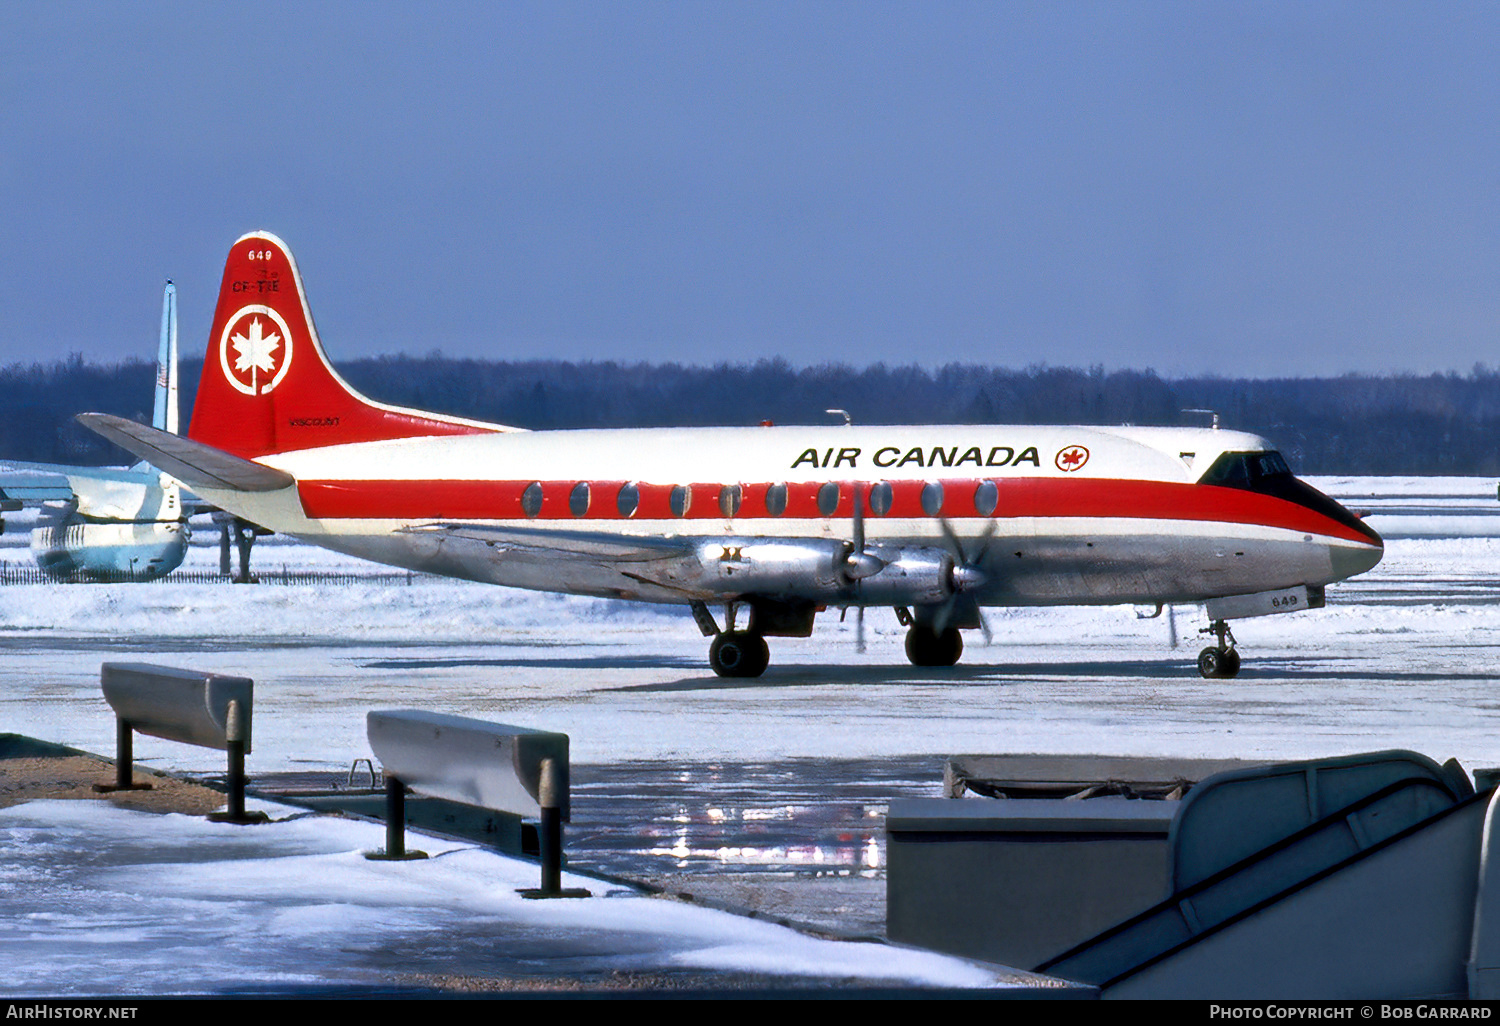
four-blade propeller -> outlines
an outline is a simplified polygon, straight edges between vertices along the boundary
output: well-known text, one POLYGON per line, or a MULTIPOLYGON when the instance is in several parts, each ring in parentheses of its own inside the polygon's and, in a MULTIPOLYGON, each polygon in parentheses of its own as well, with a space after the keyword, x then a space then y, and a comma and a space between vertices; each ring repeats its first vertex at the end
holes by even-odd
MULTIPOLYGON (((866 550, 866 543, 864 519, 864 498, 860 484, 855 484, 853 490, 853 537, 844 561, 843 574, 851 587, 859 581, 879 573, 887 565, 885 561, 866 550)), ((864 605, 859 603, 856 607, 856 652, 865 653, 864 605)))
MULTIPOLYGON (((937 519, 954 562, 952 573, 952 595, 939 609, 933 623, 934 629, 940 633, 948 626, 959 602, 964 599, 966 592, 971 592, 983 586, 987 579, 983 565, 996 530, 996 521, 989 520, 976 542, 972 553, 966 553, 963 544, 947 520, 941 517, 937 519)), ((973 610, 987 645, 992 642, 992 633, 976 603, 973 610)))
MULTIPOLYGON (((931 627, 940 634, 952 621, 959 602, 969 600, 969 594, 981 588, 988 579, 983 566, 996 530, 996 523, 991 519, 976 540, 972 552, 966 552, 962 542, 947 519, 938 517, 938 523, 953 561, 950 577, 950 597, 937 609, 931 627)), ((847 546, 842 569, 843 576, 850 587, 851 597, 858 582, 877 574, 887 566, 887 561, 867 550, 865 526, 865 497, 861 485, 855 484, 853 488, 852 540, 847 546)), ((856 604, 856 650, 865 653, 864 604, 856 604)), ((992 641, 992 632, 975 604, 974 611, 987 645, 992 641)))

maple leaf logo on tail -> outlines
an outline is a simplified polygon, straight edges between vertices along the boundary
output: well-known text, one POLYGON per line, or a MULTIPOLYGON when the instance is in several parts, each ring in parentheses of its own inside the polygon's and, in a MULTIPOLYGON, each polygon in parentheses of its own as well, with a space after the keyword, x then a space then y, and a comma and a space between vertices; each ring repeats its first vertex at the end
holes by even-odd
POLYGON ((290 366, 292 357, 292 337, 285 321, 274 309, 263 305, 248 305, 229 318, 220 340, 220 363, 225 379, 238 391, 247 395, 264 395, 272 391, 284 378, 290 366))
POLYGON ((260 318, 256 317, 251 320, 248 337, 236 334, 230 337, 238 357, 235 363, 235 372, 242 372, 249 368, 270 373, 275 368, 275 350, 280 347, 280 337, 274 333, 264 337, 260 318))

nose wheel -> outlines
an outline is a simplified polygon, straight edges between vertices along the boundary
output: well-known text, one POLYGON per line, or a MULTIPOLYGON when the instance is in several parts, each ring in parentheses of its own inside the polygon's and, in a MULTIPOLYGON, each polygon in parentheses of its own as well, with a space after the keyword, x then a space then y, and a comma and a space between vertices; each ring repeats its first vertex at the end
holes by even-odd
POLYGON ((1200 652, 1197 663, 1200 676, 1209 679, 1226 679, 1233 678, 1238 674, 1241 664, 1240 656, 1235 646, 1235 641, 1226 621, 1217 619, 1209 627, 1201 629, 1199 633, 1215 635, 1218 642, 1217 646, 1206 647, 1200 652))

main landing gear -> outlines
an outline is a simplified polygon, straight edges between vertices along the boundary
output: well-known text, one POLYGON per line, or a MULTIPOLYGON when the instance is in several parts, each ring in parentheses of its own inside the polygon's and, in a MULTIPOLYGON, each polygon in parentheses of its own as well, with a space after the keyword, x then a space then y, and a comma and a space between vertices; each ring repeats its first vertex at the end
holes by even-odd
POLYGON ((763 636, 747 631, 734 630, 716 634, 709 648, 709 664, 718 676, 729 678, 758 678, 767 668, 769 661, 769 648, 763 636))
POLYGON ((213 514, 213 519, 220 527, 220 574, 226 576, 231 576, 231 537, 238 552, 238 570, 231 577, 233 583, 258 583, 258 579, 250 571, 251 552, 257 537, 270 535, 272 532, 230 514, 220 511, 213 514))
MULTIPOLYGON (((762 675, 769 665, 769 650, 765 635, 806 637, 812 633, 814 607, 810 602, 802 605, 774 604, 767 601, 749 603, 751 612, 748 629, 736 629, 737 603, 726 603, 725 629, 721 630, 705 603, 696 601, 689 604, 702 634, 712 639, 709 650, 709 663, 715 674, 727 678, 754 678, 762 675)), ((975 610, 939 609, 940 616, 933 616, 931 610, 919 610, 915 616, 907 607, 896 607, 898 620, 908 628, 904 649, 910 662, 918 667, 949 667, 959 662, 964 647, 960 627, 984 627, 975 610)))
POLYGON ((905 650, 910 663, 920 667, 936 667, 953 666, 958 662, 963 650, 962 636, 957 628, 948 627, 940 631, 931 626, 913 623, 908 630, 905 643, 905 650))
MULTIPOLYGON (((911 664, 920 667, 945 667, 957 664, 965 647, 959 627, 984 628, 977 607, 971 603, 964 605, 955 601, 944 607, 919 608, 915 614, 905 606, 894 607, 899 622, 908 628, 905 643, 906 654, 911 664)), ((986 628, 986 640, 990 636, 986 628)))
POLYGON ((1240 655, 1234 646, 1235 641, 1226 621, 1222 620, 1214 620, 1209 627, 1200 629, 1199 634, 1213 634, 1218 640, 1217 646, 1206 647, 1200 653, 1198 659, 1198 669, 1202 677, 1210 679, 1224 679, 1233 678, 1238 674, 1241 664, 1240 655))
POLYGON ((706 604, 693 601, 690 608, 703 635, 713 638, 709 650, 709 664, 717 676, 728 678, 754 678, 763 674, 769 663, 769 648, 762 633, 755 629, 756 619, 752 612, 750 631, 735 629, 736 603, 726 604, 726 629, 721 632, 706 604))

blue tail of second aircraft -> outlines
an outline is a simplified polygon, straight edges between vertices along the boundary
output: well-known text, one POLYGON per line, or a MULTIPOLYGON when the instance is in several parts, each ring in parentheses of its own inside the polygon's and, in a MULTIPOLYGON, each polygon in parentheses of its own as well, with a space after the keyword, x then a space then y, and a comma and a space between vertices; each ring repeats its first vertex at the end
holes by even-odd
POLYGON ((176 292, 175 285, 169 280, 165 283, 160 336, 158 352, 155 397, 152 426, 174 434, 179 433, 178 408, 178 338, 176 292))

